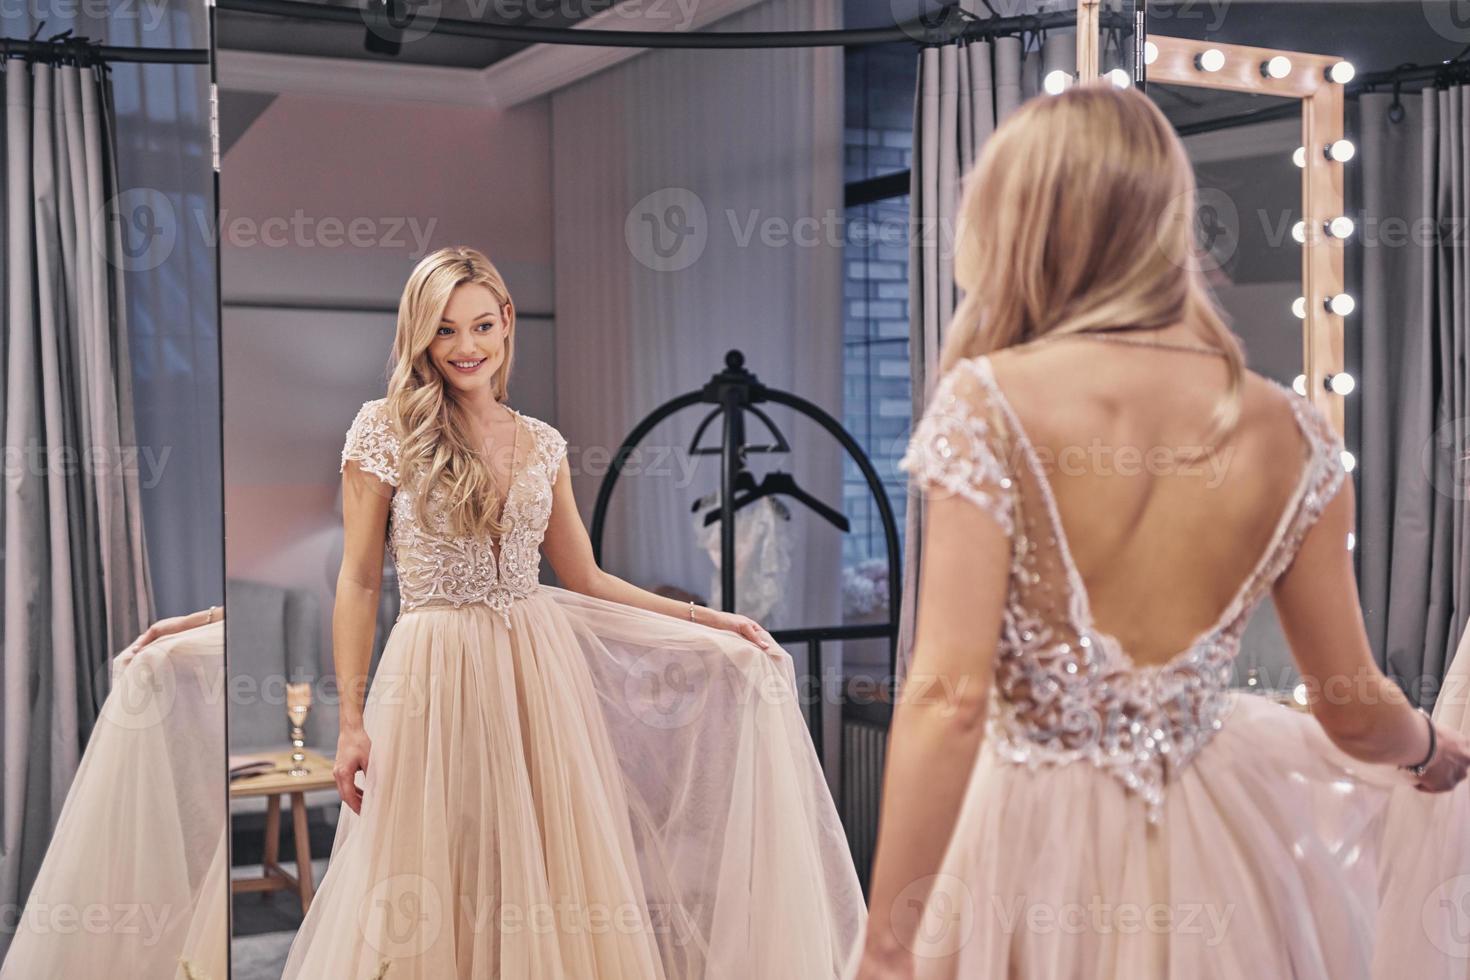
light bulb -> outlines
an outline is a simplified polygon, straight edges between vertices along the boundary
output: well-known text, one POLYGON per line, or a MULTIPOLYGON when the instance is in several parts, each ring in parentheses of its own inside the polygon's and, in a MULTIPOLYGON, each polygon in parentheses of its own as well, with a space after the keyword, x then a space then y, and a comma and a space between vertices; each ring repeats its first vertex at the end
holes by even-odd
POLYGON ((1343 467, 1346 472, 1351 472, 1355 469, 1356 461, 1352 453, 1344 449, 1341 453, 1341 462, 1343 467))
POLYGON ((1350 552, 1355 549, 1356 541, 1355 533, 1351 531, 1347 533, 1347 548, 1350 552))
POLYGON ((1347 61, 1340 61, 1335 63, 1326 70, 1326 76, 1330 81, 1340 84, 1345 84, 1353 79, 1356 73, 1353 65, 1347 61))
POLYGON ((1195 62, 1197 69, 1208 72, 1217 72, 1224 66, 1225 57, 1223 52, 1215 48, 1210 48, 1196 55, 1195 62))
POLYGON ((1328 376, 1327 383, 1329 389, 1336 394, 1345 396, 1351 393, 1356 387, 1355 379, 1350 373, 1340 372, 1328 376))
POLYGON ((1293 238, 1299 243, 1305 243, 1306 238, 1304 221, 1299 221, 1294 224, 1292 232, 1293 238))
POLYGON ((1352 235, 1355 229, 1355 222, 1348 216, 1339 216, 1327 221, 1324 227, 1329 235, 1338 239, 1346 239, 1352 235))
POLYGON ((1349 139, 1340 139, 1325 146, 1325 155, 1331 160, 1342 163, 1348 162, 1355 156, 1355 145, 1349 139))
POLYGON ((1305 297, 1297 297, 1292 304, 1292 311, 1295 317, 1299 319, 1306 319, 1306 302, 1305 297))
POLYGON ((1048 73, 1043 80, 1043 87, 1046 93, 1056 95, 1061 93, 1071 86, 1074 76, 1069 72, 1059 68, 1048 73))
POLYGON ((1326 308, 1335 315, 1344 317, 1349 315, 1355 310, 1355 301, 1351 295, 1344 293, 1340 293, 1328 298, 1325 302, 1326 308))
POLYGON ((1292 65, 1290 59, 1285 56, 1279 55, 1271 58, 1260 65, 1261 74, 1265 77, 1276 79, 1284 78, 1290 73, 1292 65))
POLYGON ((1297 704, 1305 706, 1308 702, 1307 697, 1307 689, 1304 682, 1296 685, 1293 690, 1292 697, 1297 704))
POLYGON ((1304 374, 1299 374, 1294 379, 1292 387, 1297 394, 1305 397, 1307 393, 1306 388, 1306 379, 1304 374))
POLYGON ((1128 72, 1122 68, 1115 68, 1106 73, 1106 77, 1114 86, 1122 89, 1126 89, 1132 86, 1133 82, 1132 78, 1128 72))
POLYGON ((1146 41, 1144 47, 1144 61, 1145 65, 1151 65, 1156 61, 1159 55, 1159 50, 1156 44, 1151 41, 1146 41))
POLYGON ((1296 167, 1300 168, 1304 168, 1306 164, 1306 160, 1305 147, 1299 147, 1293 152, 1292 159, 1296 167))

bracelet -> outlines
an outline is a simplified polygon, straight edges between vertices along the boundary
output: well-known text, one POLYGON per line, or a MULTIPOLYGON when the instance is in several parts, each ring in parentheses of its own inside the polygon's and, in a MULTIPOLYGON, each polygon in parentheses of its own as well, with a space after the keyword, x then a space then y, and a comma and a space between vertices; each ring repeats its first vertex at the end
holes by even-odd
POLYGON ((212 623, 213 619, 213 613, 216 607, 216 606, 211 605, 208 610, 206 618, 205 625, 212 623))
POLYGON ((689 618, 691 622, 695 622, 695 604, 693 600, 689 600, 689 618))
POLYGON ((1423 715, 1426 721, 1430 738, 1429 750, 1424 760, 1416 765, 1406 765, 1399 768, 1408 770, 1417 777, 1423 776, 1434 757, 1437 746, 1437 737, 1435 727, 1431 717, 1423 708, 1417 708, 1418 712, 1423 715))

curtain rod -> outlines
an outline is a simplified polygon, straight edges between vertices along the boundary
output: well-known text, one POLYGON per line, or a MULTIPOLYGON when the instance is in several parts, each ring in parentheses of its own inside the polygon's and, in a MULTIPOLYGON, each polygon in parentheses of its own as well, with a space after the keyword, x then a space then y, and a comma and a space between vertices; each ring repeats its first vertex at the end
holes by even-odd
POLYGON ((68 37, 69 31, 48 40, 22 39, 0 37, 0 62, 15 56, 47 60, 71 58, 80 64, 101 62, 130 63, 208 64, 210 51, 205 49, 130 47, 103 45, 84 37, 68 37))
MULTIPOLYGON (((1396 68, 1360 75, 1344 87, 1344 98, 1353 100, 1365 92, 1373 92, 1385 86, 1400 85, 1405 82, 1447 83, 1451 81, 1470 82, 1470 62, 1452 60, 1447 62, 1428 65, 1403 64, 1396 68)), ((1182 137, 1264 122, 1297 117, 1301 107, 1294 101, 1290 103, 1175 127, 1177 132, 1182 137)))
MULTIPOLYGON (((975 19, 961 14, 956 7, 947 7, 938 21, 914 20, 889 28, 767 32, 665 32, 531 27, 442 18, 420 28, 432 33, 495 40, 608 47, 731 49, 840 46, 851 47, 906 41, 926 46, 1076 26, 1075 10, 999 18, 975 19)), ((354 24, 366 30, 370 15, 364 10, 296 0, 216 0, 218 10, 354 24)), ((1103 14, 1101 19, 1106 26, 1128 26, 1132 22, 1120 14, 1103 14)))

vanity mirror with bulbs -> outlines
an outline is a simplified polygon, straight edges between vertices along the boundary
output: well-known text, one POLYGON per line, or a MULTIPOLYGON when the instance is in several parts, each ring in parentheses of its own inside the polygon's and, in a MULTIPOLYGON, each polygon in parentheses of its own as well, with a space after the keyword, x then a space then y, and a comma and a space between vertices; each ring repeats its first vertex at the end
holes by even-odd
MULTIPOLYGON (((1378 660, 1422 705, 1430 706, 1470 611, 1470 558, 1463 557, 1467 525, 1467 340, 1470 336, 1470 282, 1460 253, 1470 173, 1465 154, 1470 29, 1456 20, 1448 2, 1268 3, 1249 0, 1207 9, 1198 3, 1150 1, 1127 72, 1173 122, 1196 168, 1196 257, 1255 371, 1290 386, 1320 407, 1343 435, 1357 499, 1357 526, 1344 545, 1352 550, 1370 643, 1378 660)), ((1294 700, 1305 696, 1274 610, 1268 601, 1250 622, 1235 681, 1294 700)), ((1107 73, 1091 54, 1108 49, 1106 32, 1099 47, 1078 44, 1078 79, 1107 73)), ((1086 26, 1110 3, 1081 0, 1078 37, 1099 36, 1086 26)))

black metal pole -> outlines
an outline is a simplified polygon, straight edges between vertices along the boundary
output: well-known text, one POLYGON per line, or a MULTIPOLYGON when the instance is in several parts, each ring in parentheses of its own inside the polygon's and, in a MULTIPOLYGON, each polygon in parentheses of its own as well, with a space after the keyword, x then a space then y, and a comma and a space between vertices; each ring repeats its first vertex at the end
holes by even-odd
POLYGON ((735 477, 739 459, 739 451, 744 442, 740 417, 742 398, 738 389, 732 385, 726 385, 722 392, 723 416, 722 423, 723 440, 721 458, 722 495, 721 500, 721 608, 727 612, 735 612, 735 575, 734 562, 735 546, 733 497, 735 477))
POLYGON ((47 40, 0 38, 0 58, 11 56, 45 58, 81 56, 92 61, 118 63, 210 64, 210 49, 175 49, 115 46, 95 44, 84 38, 62 38, 47 40))
MULTIPOLYGON (((885 28, 770 32, 696 31, 668 32, 533 27, 440 17, 421 26, 433 33, 505 41, 614 47, 719 49, 840 46, 849 47, 901 42, 934 45, 1076 26, 1076 12, 1071 10, 1023 16, 970 19, 951 6, 935 19, 920 18, 885 28)), ((218 9, 246 13, 354 24, 366 27, 363 9, 294 0, 217 0, 218 9)), ((1106 24, 1127 21, 1111 12, 1099 18, 1106 24)))

